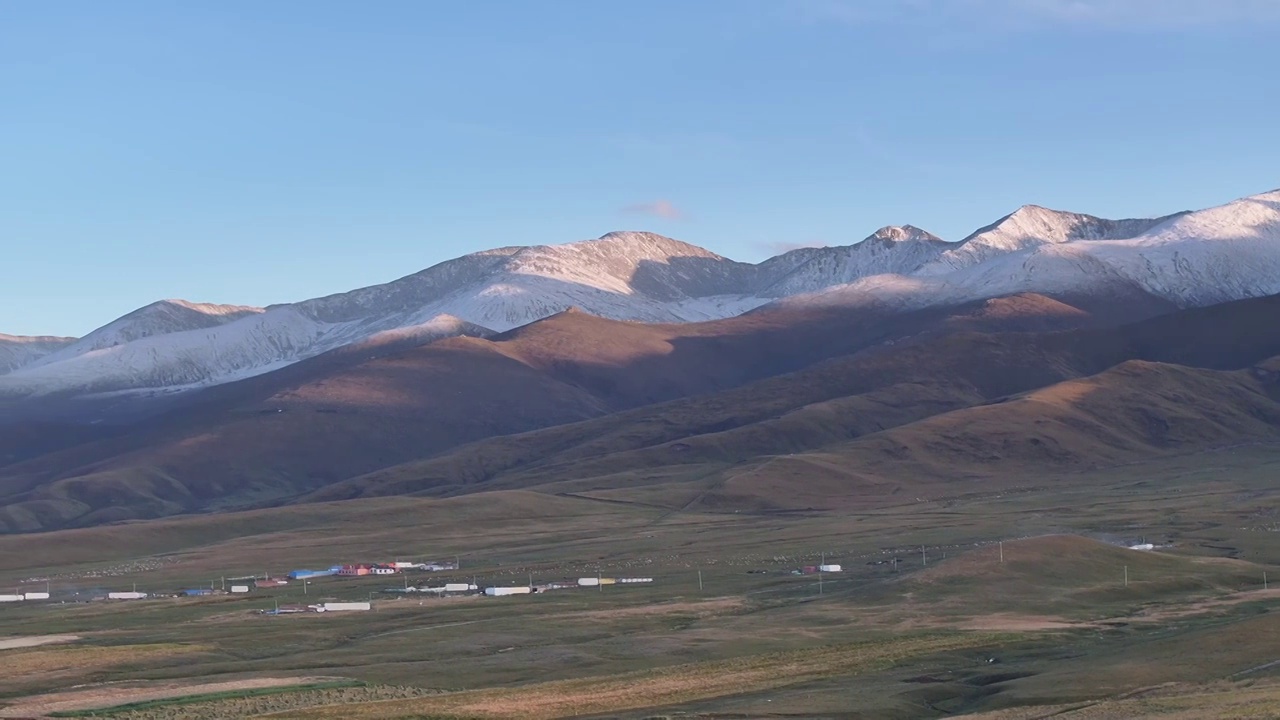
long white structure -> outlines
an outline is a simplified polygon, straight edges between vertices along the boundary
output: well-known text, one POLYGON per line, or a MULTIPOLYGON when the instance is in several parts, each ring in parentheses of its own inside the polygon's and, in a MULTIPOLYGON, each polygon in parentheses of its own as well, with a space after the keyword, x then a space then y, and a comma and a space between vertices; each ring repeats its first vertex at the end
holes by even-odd
POLYGON ((30 592, 24 593, 23 597, 27 600, 47 600, 50 598, 50 594, 46 592, 30 592))
POLYGON ((336 611, 367 611, 371 610, 371 603, 367 601, 362 602, 330 602, 324 603, 316 609, 321 612, 336 611))
POLYGON ((515 587, 490 587, 485 589, 486 596, 506 596, 522 594, 528 594, 532 592, 532 588, 525 586, 519 586, 515 587))
POLYGON ((130 600, 145 599, 148 595, 143 592, 112 592, 107 594, 108 599, 117 600, 130 600))

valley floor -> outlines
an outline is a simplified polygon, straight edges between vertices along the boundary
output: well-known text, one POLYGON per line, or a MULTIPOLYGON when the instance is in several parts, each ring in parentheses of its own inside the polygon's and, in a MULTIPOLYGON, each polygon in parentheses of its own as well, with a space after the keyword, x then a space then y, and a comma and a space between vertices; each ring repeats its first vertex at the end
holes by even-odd
POLYGON ((276 717, 633 718, 929 718, 970 714, 974 718, 1273 717, 1280 715, 1280 597, 1263 575, 1280 579, 1279 448, 1252 446, 1087 473, 1027 478, 988 494, 958 484, 946 497, 916 498, 866 512, 714 513, 663 507, 641 488, 634 499, 615 489, 609 501, 526 492, 496 492, 446 500, 384 499, 176 519, 0 539, 0 587, 49 586, 55 601, 0 604, 0 716, 89 715, 130 719, 276 717), (596 575, 653 577, 652 585, 561 590, 523 597, 427 599, 386 594, 401 578, 319 578, 303 593, 297 584, 239 595, 62 604, 68 592, 128 589, 156 592, 203 586, 226 577, 368 558, 460 558, 463 569, 430 577, 506 586, 596 575), (370 598, 373 612, 263 616, 277 604, 370 598), (817 577, 790 572, 821 560, 842 564, 842 571, 817 577), (1142 540, 1159 546, 1150 552, 1126 548, 1142 540))

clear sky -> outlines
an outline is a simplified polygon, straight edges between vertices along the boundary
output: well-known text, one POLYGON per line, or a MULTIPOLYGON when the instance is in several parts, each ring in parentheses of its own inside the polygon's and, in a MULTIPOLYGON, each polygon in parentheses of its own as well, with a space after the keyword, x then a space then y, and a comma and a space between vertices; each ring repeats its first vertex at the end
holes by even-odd
POLYGON ((1107 216, 1143 216, 1209 206, 1280 186, 1280 0, 563 0, 176 2, 10 0, 0 10, 0 332, 79 335, 148 302, 165 297, 253 305, 293 301, 390 280, 466 252, 503 245, 567 242, 622 229, 652 229, 751 262, 797 244, 850 244, 883 225, 911 223, 953 240, 1027 202, 1107 216))

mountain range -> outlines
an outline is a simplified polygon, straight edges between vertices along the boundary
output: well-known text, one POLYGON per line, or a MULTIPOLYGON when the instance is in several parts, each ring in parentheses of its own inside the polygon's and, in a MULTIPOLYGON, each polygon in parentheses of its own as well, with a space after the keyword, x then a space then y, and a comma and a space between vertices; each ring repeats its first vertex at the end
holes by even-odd
POLYGON ((1280 190, 1205 210, 1148 219, 1111 220, 1027 205, 957 242, 947 242, 914 226, 887 227, 850 246, 798 249, 755 264, 737 262, 698 247, 651 233, 618 231, 593 240, 554 246, 506 247, 467 255, 385 284, 266 309, 165 300, 134 311, 80 339, 0 337, 0 398, 101 394, 124 391, 155 393, 210 386, 268 372, 342 347, 393 340, 419 342, 461 335, 483 336, 503 332, 573 307, 609 319, 665 323, 724 319, 774 304, 867 307, 908 311, 1028 292, 1123 309, 1135 316, 1169 307, 1192 307, 1280 292, 1280 190))
POLYGON ((499 249, 453 260, 385 285, 268 309, 162 301, 136 311, 80 339, 0 337, 0 471, 0 532, 28 532, 162 517, 386 495, 447 496, 513 489, 717 512, 782 512, 879 506, 899 496, 951 492, 958 482, 993 491, 1040 471, 1085 469, 1249 442, 1280 441, 1280 191, 1205 210, 1146 220, 1106 220, 1027 206, 955 243, 910 226, 884 228, 854 246, 798 249, 758 264, 739 263, 659 235, 623 232, 564 246, 499 249))

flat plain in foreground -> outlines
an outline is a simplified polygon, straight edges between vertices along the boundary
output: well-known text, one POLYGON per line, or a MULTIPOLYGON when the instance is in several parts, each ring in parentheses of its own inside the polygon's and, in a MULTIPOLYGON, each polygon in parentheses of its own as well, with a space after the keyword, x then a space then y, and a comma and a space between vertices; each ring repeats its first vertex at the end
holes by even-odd
POLYGON ((22 558, 0 569, 3 585, 47 575, 55 595, 71 588, 169 590, 217 583, 220 577, 362 559, 461 557, 463 570, 431 577, 513 585, 597 574, 653 577, 653 585, 558 591, 516 598, 395 599, 382 591, 402 584, 401 578, 323 579, 302 592, 297 584, 247 595, 112 603, 22 603, 0 608, 0 633, 7 636, 76 635, 74 644, 4 649, 0 702, 20 708, 73 685, 127 690, 91 711, 131 720, 186 717, 249 717, 278 712, 291 717, 651 717, 663 714, 769 716, 780 708, 809 717, 932 717, 1143 700, 1208 706, 1228 696, 1199 683, 1266 684, 1277 675, 1280 595, 1262 587, 1265 571, 1279 577, 1280 536, 1267 509, 1278 505, 1272 477, 1280 452, 1262 446, 1066 476, 1027 478, 994 493, 958 486, 946 497, 906 498, 898 505, 855 513, 719 513, 518 492, 447 500, 355 501, 347 515, 324 505, 261 511, 223 518, 235 533, 202 516, 42 536, 56 565, 36 570, 9 538, 0 538, 0 558, 22 558), (256 697, 169 697, 144 709, 120 707, 168 688, 266 681, 303 684, 314 677, 346 679, 360 687, 306 688, 256 697), (374 612, 272 617, 257 613, 278 603, 366 599, 373 595, 374 612), (792 569, 824 558, 845 565, 838 575, 791 575, 792 569), (1176 682, 1192 699, 1123 696, 1176 682), (1121 546, 1144 538, 1166 546, 1152 554, 1121 546), (76 558, 73 546, 96 539, 92 561, 76 558))

